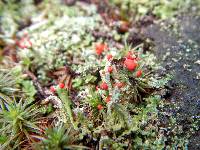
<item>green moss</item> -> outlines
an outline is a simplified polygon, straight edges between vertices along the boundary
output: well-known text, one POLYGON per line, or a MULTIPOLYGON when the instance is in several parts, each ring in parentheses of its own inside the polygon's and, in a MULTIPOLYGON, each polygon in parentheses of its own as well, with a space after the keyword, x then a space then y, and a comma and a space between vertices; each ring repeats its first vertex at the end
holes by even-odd
MULTIPOLYGON (((168 123, 162 126, 160 116, 165 116, 165 112, 160 109, 166 106, 163 100, 158 94, 158 90, 163 89, 172 76, 160 77, 153 72, 160 68, 154 55, 148 52, 143 53, 144 45, 142 44, 134 48, 127 44, 122 42, 126 40, 126 35, 119 35, 116 30, 105 24, 103 20, 93 5, 82 6, 78 5, 70 7, 61 4, 60 1, 46 0, 37 6, 30 4, 26 5, 36 7, 33 14, 28 16, 34 23, 20 31, 17 31, 18 24, 16 19, 11 18, 10 22, 14 23, 10 29, 3 28, 4 33, 7 37, 7 29, 10 35, 16 34, 19 41, 24 38, 31 41, 32 45, 25 48, 19 46, 15 46, 19 62, 15 62, 15 67, 12 68, 11 74, 16 77, 16 81, 8 74, 2 74, 0 81, 0 91, 8 95, 15 94, 16 98, 16 102, 12 99, 2 94, 0 98, 2 100, 0 114, 2 118, 0 125, 2 127, 0 141, 4 147, 16 147, 19 145, 23 147, 23 139, 28 140, 27 145, 32 148, 35 146, 39 149, 86 148, 81 145, 87 146, 92 149, 154 149, 187 148, 187 141, 185 137, 181 137, 183 131, 180 126, 176 126, 176 119, 172 116, 168 119, 168 123), (138 58, 135 70, 129 71, 124 63, 125 58, 129 51, 133 53, 132 57, 138 58), (44 95, 38 96, 40 93, 26 73, 29 69, 36 77, 35 82, 42 85, 44 95), (97 43, 106 44, 110 50, 105 50, 99 55, 95 53, 95 46, 97 43), (12 90, 15 86, 19 87, 19 92, 25 93, 18 97, 12 90), (35 119, 42 116, 43 117, 40 121, 42 128, 37 128, 35 119), (109 86, 107 90, 101 88, 100 86, 103 81, 109 86), (67 89, 61 89, 57 84, 62 81, 67 89), (94 36, 94 32, 99 32, 106 36, 98 37, 94 36), (139 77, 135 76, 138 70, 142 70, 143 74, 139 77), (109 61, 105 56, 112 53, 113 59, 109 61), (56 87, 56 91, 50 91, 49 88, 52 85, 56 87), (108 73, 107 68, 113 66, 113 71, 108 73), (29 131, 34 134, 32 139, 28 136, 29 131), (23 104, 28 101, 23 98, 25 97, 29 99, 28 104, 23 104), (115 85, 119 83, 123 83, 121 87, 115 85), (41 107, 42 113, 38 114, 40 110, 37 106, 41 107), (57 101, 60 107, 55 107, 57 101), (111 101, 106 101, 109 96, 111 101), (62 71, 63 67, 68 69, 62 71), (27 31, 29 35, 24 35, 27 31), (54 74, 59 73, 59 77, 54 74), (103 106, 98 109, 98 105, 103 106), (44 127, 49 129, 44 131, 44 127), (45 122, 43 126, 42 121, 45 122)), ((151 1, 147 0, 139 1, 121 1, 113 0, 112 2, 121 7, 123 15, 130 11, 136 20, 150 12, 162 19, 171 17, 178 13, 179 8, 174 6, 183 7, 183 2, 175 0, 169 3, 165 0, 159 2, 155 0, 151 1)), ((9 11, 19 12, 23 11, 22 8, 9 8, 9 11)), ((23 0, 15 5, 22 5, 23 0)), ((27 18, 21 14, 20 18, 27 18)), ((7 14, 14 17, 11 12, 7 14)), ((8 44, 6 38, 2 38, 8 44)))

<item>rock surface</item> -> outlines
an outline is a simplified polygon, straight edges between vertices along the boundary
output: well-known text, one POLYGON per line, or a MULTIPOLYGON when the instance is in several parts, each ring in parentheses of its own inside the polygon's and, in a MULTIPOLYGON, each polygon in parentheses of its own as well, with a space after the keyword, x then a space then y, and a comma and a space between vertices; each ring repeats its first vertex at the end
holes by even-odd
MULTIPOLYGON (((170 83, 172 90, 168 99, 170 102, 175 103, 178 107, 173 110, 175 116, 176 116, 178 123, 183 126, 183 130, 186 133, 191 129, 192 125, 192 118, 196 120, 200 119, 200 27, 200 17, 196 17, 188 14, 181 17, 179 17, 176 23, 166 23, 153 24, 144 29, 144 35, 152 40, 155 45, 154 50, 155 55, 157 56, 158 60, 164 68, 164 73, 169 73, 173 75, 173 79, 170 83)), ((188 148, 192 150, 200 150, 200 131, 196 131, 190 138, 188 148)))

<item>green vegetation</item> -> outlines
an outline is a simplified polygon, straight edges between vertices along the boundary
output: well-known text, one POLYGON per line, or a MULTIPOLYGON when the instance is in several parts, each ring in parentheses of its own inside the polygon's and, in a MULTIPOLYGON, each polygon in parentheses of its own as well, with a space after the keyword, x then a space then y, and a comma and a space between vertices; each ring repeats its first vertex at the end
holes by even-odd
POLYGON ((39 143, 35 143, 35 145, 33 147, 38 150, 45 150, 54 149, 58 150, 67 149, 84 149, 88 147, 80 146, 71 144, 78 139, 76 138, 78 137, 74 137, 77 135, 73 134, 77 131, 73 131, 72 133, 71 129, 66 129, 68 128, 61 124, 60 123, 59 127, 48 128, 44 133, 45 137, 38 137, 40 136, 36 137, 42 141, 39 143))
MULTIPOLYGON (((1 1, 0 4, 4 5, 0 13, 2 18, 0 41, 0 49, 1 67, 4 71, 0 71, 0 136, 0 149, 35 149, 40 150, 83 149, 161 149, 183 149, 187 148, 187 137, 181 136, 182 132, 181 127, 176 125, 176 120, 172 115, 168 119, 168 123, 163 125, 159 117, 166 114, 162 109, 166 105, 159 93, 165 86, 172 77, 169 75, 162 77, 157 76, 156 72, 159 67, 153 54, 145 51, 144 43, 133 48, 126 40, 128 34, 120 34, 116 29, 111 27, 105 23, 101 15, 97 13, 95 5, 77 2, 77 4, 71 7, 64 5, 61 1, 45 0, 36 5, 32 0, 22 0, 18 2, 12 1, 1 1), (101 34, 97 37, 95 33, 101 34), (22 27, 21 23, 26 25, 22 27)), ((133 1, 129 0, 124 1, 116 0, 112 0, 111 5, 119 6, 123 16, 127 11, 133 15, 137 19, 151 12, 159 18, 164 19, 171 17, 178 13, 178 10, 188 5, 189 1, 184 3, 179 0, 172 0, 172 2, 165 0, 159 2, 156 0, 137 0, 133 1)))
POLYGON ((170 0, 172 1, 166 0, 123 0, 125 1, 117 0, 111 0, 111 3, 115 6, 120 7, 120 9, 121 15, 125 17, 125 18, 129 17, 128 15, 132 14, 133 18, 137 20, 144 16, 144 15, 148 15, 150 14, 154 15, 158 18, 162 19, 166 19, 174 17, 174 16, 179 14, 180 12, 190 8, 194 3, 197 4, 199 3, 198 0, 190 1, 192 0, 182 0, 184 1, 176 0, 170 0))
POLYGON ((4 140, 1 148, 4 149, 9 148, 15 148, 19 146, 20 147, 23 143, 28 142, 33 142, 31 135, 36 134, 40 134, 40 128, 36 125, 39 118, 38 117, 40 112, 38 110, 37 106, 33 105, 29 107, 24 103, 22 99, 18 102, 15 101, 17 100, 11 100, 14 101, 4 105, 1 105, 1 110, 0 115, 1 119, 0 121, 1 125, 1 129, 0 134, 1 132, 1 138, 5 139, 4 140))

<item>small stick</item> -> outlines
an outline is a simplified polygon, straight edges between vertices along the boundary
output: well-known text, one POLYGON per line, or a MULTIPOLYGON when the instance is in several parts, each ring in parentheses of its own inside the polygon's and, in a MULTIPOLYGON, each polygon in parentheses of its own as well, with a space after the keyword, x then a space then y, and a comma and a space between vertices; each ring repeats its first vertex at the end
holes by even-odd
POLYGON ((37 78, 31 71, 27 70, 28 71, 25 71, 28 76, 33 80, 33 83, 37 90, 39 91, 41 97, 42 96, 44 98, 48 97, 47 96, 44 91, 41 85, 38 81, 37 78))

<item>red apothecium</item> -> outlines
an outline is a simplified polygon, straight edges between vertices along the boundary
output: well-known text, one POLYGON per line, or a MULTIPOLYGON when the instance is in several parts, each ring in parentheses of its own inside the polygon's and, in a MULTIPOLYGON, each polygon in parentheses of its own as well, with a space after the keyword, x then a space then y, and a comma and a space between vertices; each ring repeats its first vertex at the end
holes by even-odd
POLYGON ((124 62, 125 67, 130 71, 136 70, 135 69, 137 66, 137 62, 134 60, 130 59, 126 59, 124 62))

